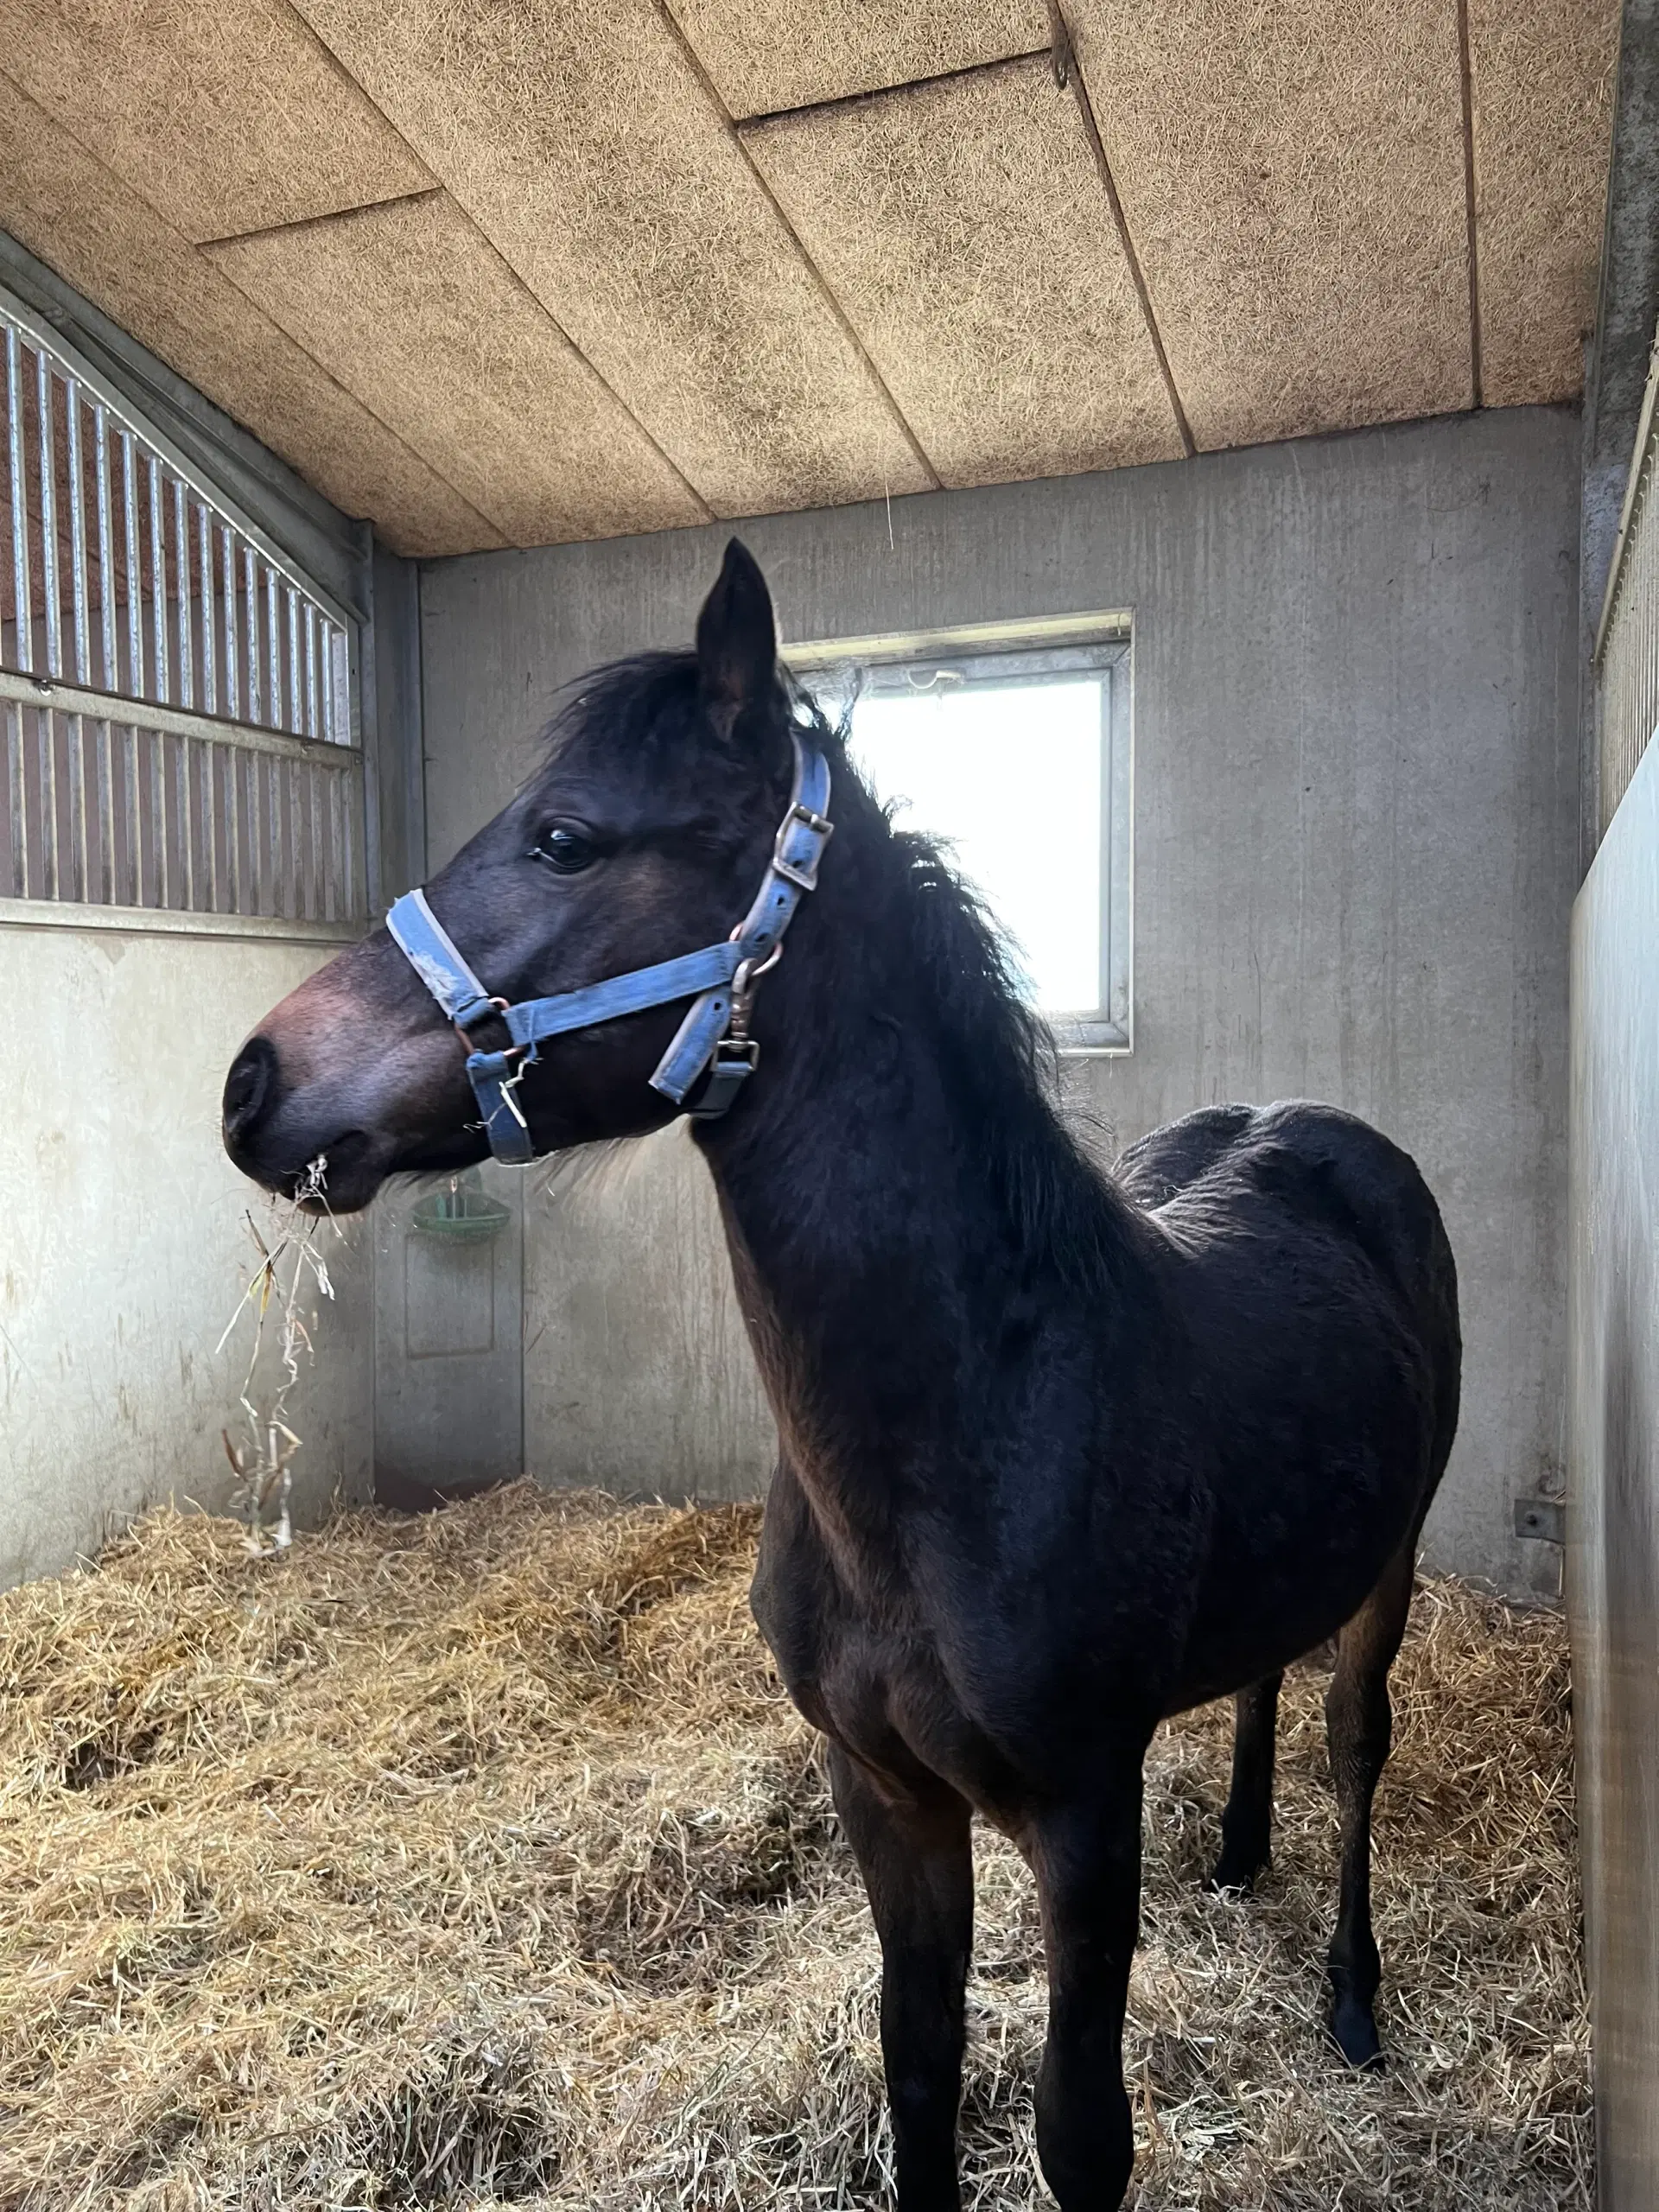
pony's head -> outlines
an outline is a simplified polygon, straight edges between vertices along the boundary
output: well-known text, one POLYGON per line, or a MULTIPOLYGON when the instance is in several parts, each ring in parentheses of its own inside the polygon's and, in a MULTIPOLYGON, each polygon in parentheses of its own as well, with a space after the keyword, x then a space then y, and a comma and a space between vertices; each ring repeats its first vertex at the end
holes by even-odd
MULTIPOLYGON (((645 655, 597 671, 577 688, 551 727, 543 763, 517 796, 425 887, 430 910, 489 991, 511 1002, 553 995, 640 969, 726 938, 754 898, 791 785, 795 709, 779 672, 772 601, 759 565, 735 539, 699 618, 695 651, 645 655)), ((463 1043, 386 929, 380 926, 291 993, 261 1023, 232 1061, 223 1096, 224 1143, 238 1167, 274 1191, 304 1190, 311 1164, 321 1160, 322 1200, 334 1211, 360 1208, 393 1173, 459 1169, 490 1150, 464 1066, 470 1041, 490 1049, 506 1039, 493 1017, 463 1043)), ((677 1110, 649 1083, 686 1009, 683 1000, 544 1041, 516 1093, 536 1152, 649 1131, 677 1110)))

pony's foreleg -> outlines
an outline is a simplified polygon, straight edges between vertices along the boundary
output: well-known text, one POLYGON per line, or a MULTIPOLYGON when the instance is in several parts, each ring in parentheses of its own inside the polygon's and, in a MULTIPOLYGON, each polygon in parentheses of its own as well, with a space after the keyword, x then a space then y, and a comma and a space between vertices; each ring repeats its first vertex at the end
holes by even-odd
POLYGON ((972 1941, 973 1889, 969 1806, 943 1782, 896 1791, 832 1742, 828 1764, 836 1807, 862 1872, 882 1952, 881 2037, 894 2140, 898 2212, 960 2212, 956 2135, 964 2039, 964 1989, 972 1941))
POLYGON ((1274 1673, 1237 1694, 1236 1700, 1236 1725, 1230 1790, 1222 1824, 1223 1841, 1221 1853, 1210 1878, 1210 1886, 1218 1891, 1251 1889, 1257 1874, 1269 1864, 1277 1709, 1283 1673, 1274 1673))
POLYGON ((1395 1555, 1365 1604, 1339 1635, 1337 1663, 1325 1700, 1329 1757, 1339 1818, 1342 1862, 1338 1917, 1328 1955, 1332 2034, 1348 2063, 1361 2067, 1376 2061, 1381 2052, 1372 2008, 1382 1974, 1370 1915, 1370 1829, 1372 1799, 1391 1744, 1391 1711, 1387 1676, 1403 1636, 1414 1577, 1414 1541, 1395 1555))
POLYGON ((1031 1832, 1030 1855, 1039 1885, 1047 1960, 1050 2006, 1047 2037, 1036 2093, 1037 2142, 1042 2171, 1062 2212, 1116 2212, 1128 2186, 1134 2159, 1132 2120, 1122 2078, 1122 2039, 1131 1960, 1138 1928, 1141 1861, 1141 1767, 1140 1751, 1091 1777, 1091 1795, 1039 1817, 1031 1832))

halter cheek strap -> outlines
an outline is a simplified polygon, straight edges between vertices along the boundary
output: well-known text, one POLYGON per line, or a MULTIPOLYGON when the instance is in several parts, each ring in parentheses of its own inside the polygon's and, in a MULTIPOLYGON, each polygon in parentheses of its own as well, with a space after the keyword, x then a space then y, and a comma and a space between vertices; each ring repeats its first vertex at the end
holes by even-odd
POLYGON ((714 1118, 726 1112, 758 1063, 759 1049, 747 1027, 754 984, 781 954, 783 937, 804 893, 816 887, 818 866, 833 827, 827 816, 830 784, 828 765, 818 747, 796 734, 794 786, 758 897, 728 940, 666 962, 557 995, 512 1003, 488 993, 416 889, 395 901, 387 916, 388 930, 427 988, 470 1047, 473 1029, 493 1017, 505 1024, 512 1043, 499 1052, 469 1050, 467 1068, 494 1157, 518 1165, 531 1160, 536 1153, 516 1092, 542 1040, 688 997, 694 1001, 650 1080, 653 1088, 695 1118, 714 1118), (709 1080, 694 1106, 684 1101, 706 1070, 709 1080))

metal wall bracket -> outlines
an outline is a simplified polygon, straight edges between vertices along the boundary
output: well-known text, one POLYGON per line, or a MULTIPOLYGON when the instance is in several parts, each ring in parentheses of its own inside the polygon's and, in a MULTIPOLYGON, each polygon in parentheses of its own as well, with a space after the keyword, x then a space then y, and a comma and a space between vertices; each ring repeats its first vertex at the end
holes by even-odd
POLYGON ((1547 1542, 1560 1546, 1565 1542, 1564 1504, 1560 1500, 1533 1497, 1523 1497, 1514 1499, 1514 1530, 1517 1537, 1547 1542))

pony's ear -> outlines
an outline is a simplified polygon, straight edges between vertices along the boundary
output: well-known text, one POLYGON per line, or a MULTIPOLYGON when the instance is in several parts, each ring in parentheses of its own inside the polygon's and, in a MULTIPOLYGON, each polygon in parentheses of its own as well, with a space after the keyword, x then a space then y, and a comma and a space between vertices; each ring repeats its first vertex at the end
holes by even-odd
POLYGON ((696 631, 702 700, 720 736, 728 737, 748 709, 769 702, 777 681, 777 642, 772 605, 763 574, 747 549, 734 537, 728 544, 721 573, 701 611, 696 631))

